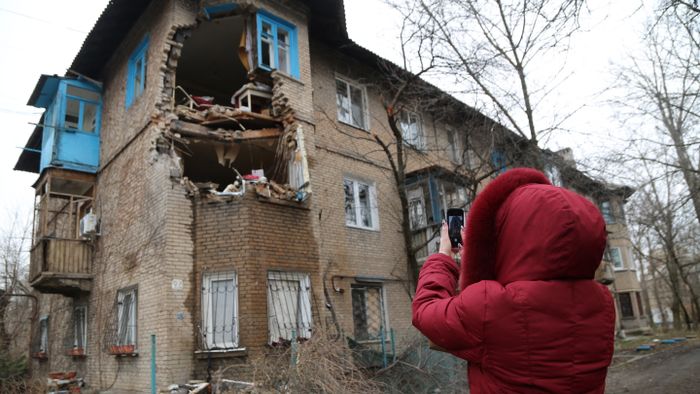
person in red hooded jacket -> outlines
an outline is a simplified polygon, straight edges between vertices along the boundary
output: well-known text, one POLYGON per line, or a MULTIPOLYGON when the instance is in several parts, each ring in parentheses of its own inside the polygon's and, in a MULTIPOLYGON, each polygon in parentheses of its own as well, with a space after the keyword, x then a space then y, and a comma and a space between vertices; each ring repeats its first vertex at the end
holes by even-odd
POLYGON ((413 325, 435 344, 468 362, 468 380, 472 393, 604 393, 607 370, 613 354, 615 313, 612 297, 608 289, 594 280, 595 272, 601 261, 606 243, 605 223, 597 207, 582 196, 563 188, 552 186, 543 173, 530 169, 513 169, 497 177, 476 198, 469 213, 464 233, 460 268, 451 256, 447 226, 443 223, 440 252, 430 256, 421 270, 413 305, 413 325))

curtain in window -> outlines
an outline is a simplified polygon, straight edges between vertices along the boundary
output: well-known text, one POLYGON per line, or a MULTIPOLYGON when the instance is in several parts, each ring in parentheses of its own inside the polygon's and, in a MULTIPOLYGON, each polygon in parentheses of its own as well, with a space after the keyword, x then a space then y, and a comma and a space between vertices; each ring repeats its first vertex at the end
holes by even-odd
POLYGON ((297 338, 310 338, 312 327, 310 293, 310 281, 308 275, 292 273, 270 273, 268 293, 268 311, 269 321, 270 343, 279 343, 292 340, 294 331, 297 338))

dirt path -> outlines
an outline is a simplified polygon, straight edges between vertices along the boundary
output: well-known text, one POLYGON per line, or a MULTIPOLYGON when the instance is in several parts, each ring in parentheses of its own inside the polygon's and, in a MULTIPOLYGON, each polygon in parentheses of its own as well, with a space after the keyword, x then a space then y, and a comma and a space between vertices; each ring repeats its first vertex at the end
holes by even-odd
POLYGON ((605 392, 611 394, 624 393, 700 393, 700 341, 682 343, 665 350, 654 353, 623 364, 619 364, 609 369, 605 392))

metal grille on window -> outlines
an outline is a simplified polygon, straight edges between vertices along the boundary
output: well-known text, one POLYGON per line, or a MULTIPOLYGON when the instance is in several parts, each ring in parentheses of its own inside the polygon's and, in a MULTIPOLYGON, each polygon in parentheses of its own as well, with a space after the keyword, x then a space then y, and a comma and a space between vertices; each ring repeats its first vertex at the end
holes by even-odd
POLYGON ((354 328, 355 340, 376 340, 386 335, 385 315, 382 291, 381 286, 361 285, 352 285, 352 301, 354 328))
POLYGON ((311 337, 313 327, 312 318, 311 287, 309 275, 303 273, 270 271, 268 275, 268 315, 269 343, 274 345, 288 343, 294 340, 311 337))
POLYGON ((237 348, 239 344, 238 331, 238 286, 236 273, 231 272, 204 273, 202 281, 201 306, 202 316, 201 327, 202 348, 210 350, 228 349, 237 348))

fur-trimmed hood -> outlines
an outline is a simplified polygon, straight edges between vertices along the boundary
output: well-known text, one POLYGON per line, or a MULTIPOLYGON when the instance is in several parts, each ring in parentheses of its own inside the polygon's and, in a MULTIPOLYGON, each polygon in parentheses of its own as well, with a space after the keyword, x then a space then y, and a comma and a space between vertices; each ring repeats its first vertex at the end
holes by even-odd
POLYGON ((553 186, 541 172, 531 169, 519 168, 510 170, 499 176, 478 195, 471 208, 467 220, 460 279, 460 288, 485 280, 496 280, 504 285, 519 280, 592 279, 601 260, 606 241, 605 223, 597 207, 585 198, 566 189, 553 186))

